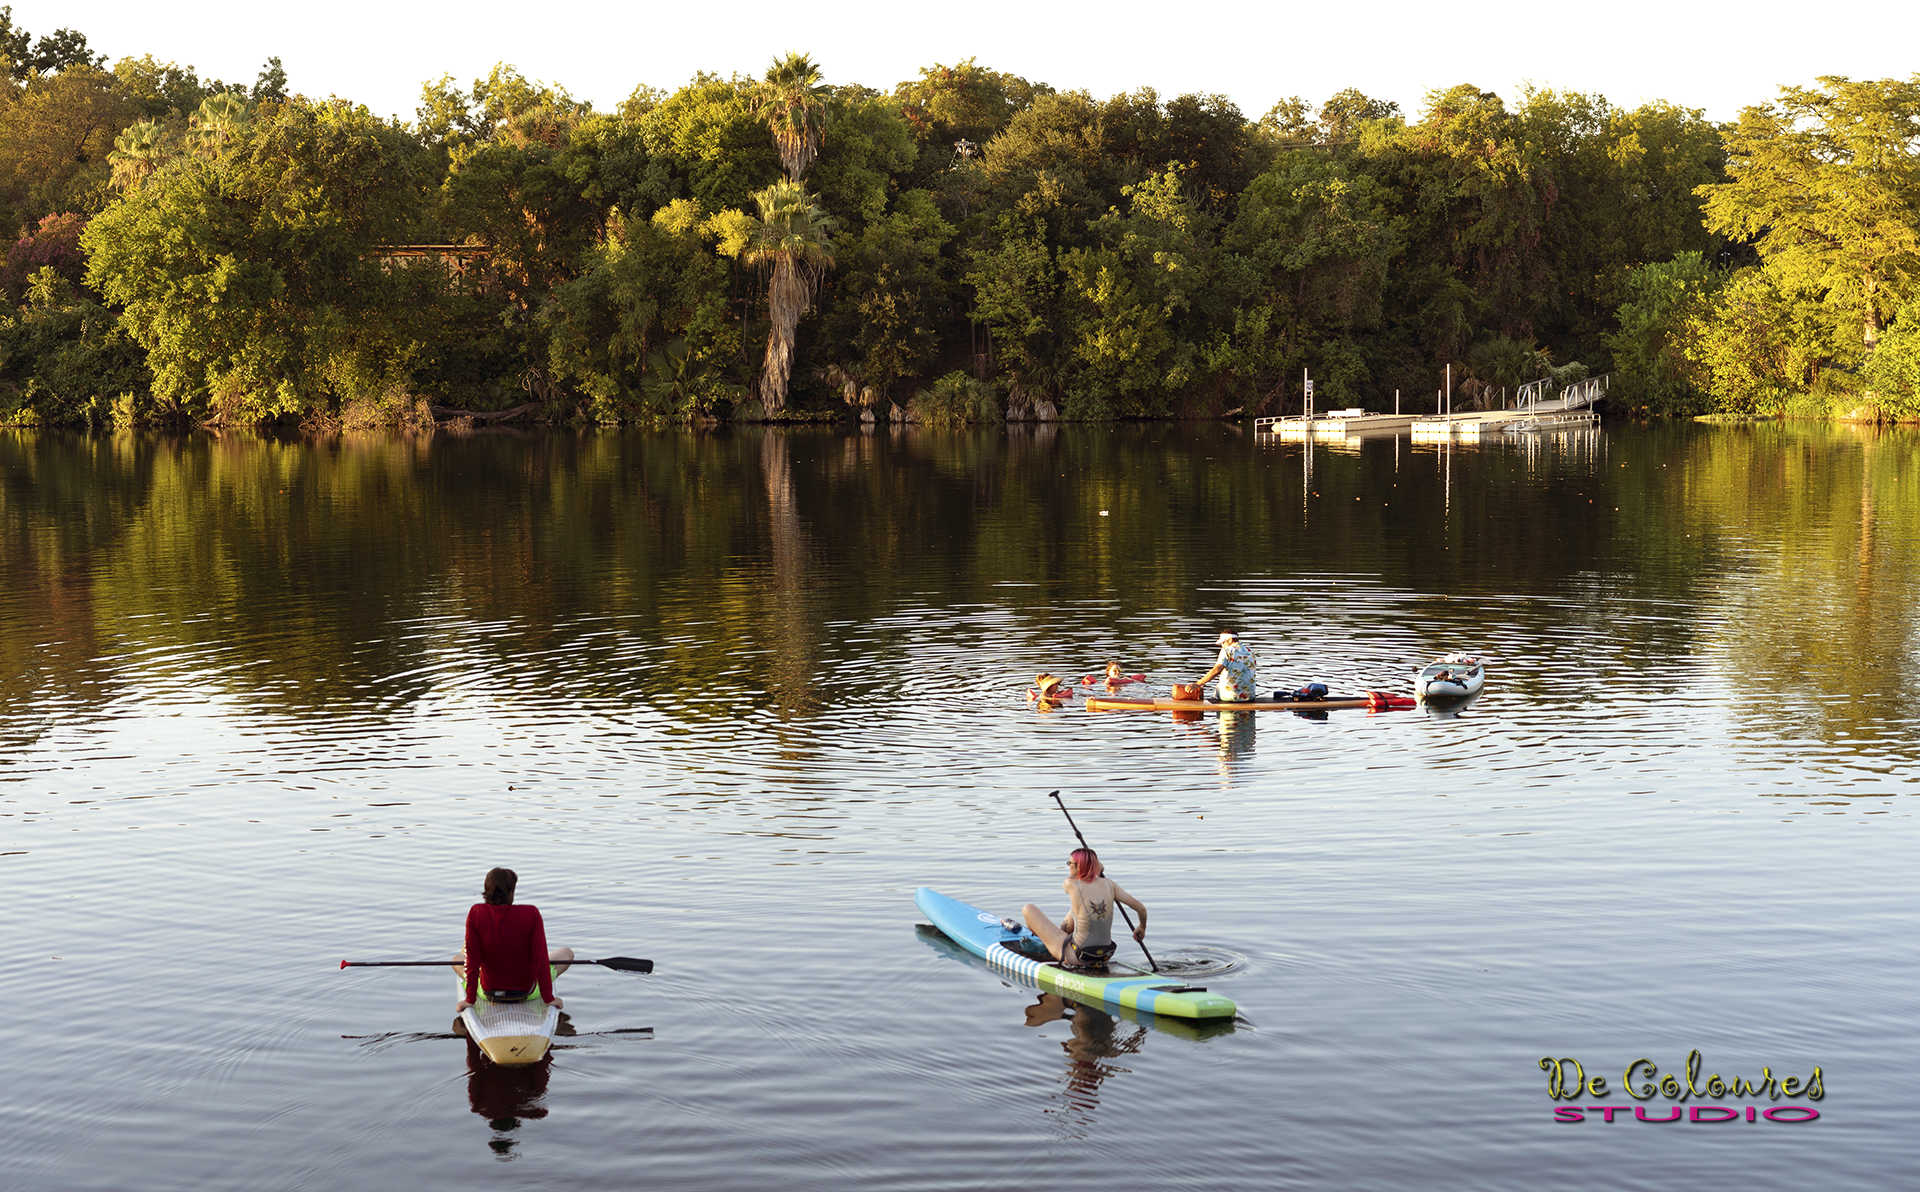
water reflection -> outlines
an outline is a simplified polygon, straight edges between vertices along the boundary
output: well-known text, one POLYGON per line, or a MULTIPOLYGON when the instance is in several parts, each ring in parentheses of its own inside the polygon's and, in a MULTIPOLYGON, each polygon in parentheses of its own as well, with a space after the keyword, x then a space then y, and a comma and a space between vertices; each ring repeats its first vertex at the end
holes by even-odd
POLYGON ((1175 711, 1170 714, 1181 736, 1204 749, 1210 750, 1215 755, 1215 770, 1224 785, 1231 783, 1236 767, 1253 756, 1257 740, 1257 712, 1225 712, 1175 711))
MULTIPOLYGON (((1009 973, 995 969, 929 924, 916 926, 917 938, 942 955, 988 974, 1002 984, 1034 990, 1037 1000, 1023 1008, 1024 1022, 1029 1028, 1043 1028, 1055 1023, 1066 1024, 1070 1034, 1060 1045, 1068 1058, 1058 1095, 1043 1112, 1056 1123, 1062 1138, 1083 1138, 1099 1105, 1102 1086, 1109 1078, 1129 1073, 1129 1069, 1111 1061, 1140 1052, 1149 1034, 1157 1032, 1196 1042, 1232 1034, 1240 1023, 1237 1019, 1187 1019, 1146 1013, 1129 1007, 1096 1007, 1069 1000, 1009 973)), ((1212 963, 1214 955, 1203 950, 1203 959, 1212 963)), ((1208 969, 1217 974, 1225 971, 1225 965, 1208 969)))
POLYGON ((545 1119, 550 1112, 545 1103, 553 1059, 550 1053, 534 1064, 503 1066, 489 1060, 479 1046, 469 1039, 467 1045, 468 1097, 471 1111, 486 1121, 494 1134, 488 1143, 491 1150, 502 1160, 511 1159, 519 1140, 515 1135, 524 1121, 545 1119))
MULTIPOLYGON (((973 432, 726 429, 710 434, 617 433, 334 440, 0 432, 0 742, 13 756, 99 710, 219 705, 241 723, 283 723, 328 740, 371 739, 459 704, 505 707, 555 724, 598 718, 740 733, 755 710, 783 766, 815 769, 833 737, 809 726, 899 701, 917 681, 1024 686, 1024 673, 987 673, 1007 641, 1038 641, 1167 673, 1179 635, 1231 619, 1370 687, 1414 653, 1504 642, 1503 689, 1524 694, 1594 692, 1652 660, 1703 657, 1754 737, 1786 733, 1877 756, 1906 731, 1888 710, 1920 698, 1920 491, 1911 481, 1920 449, 1915 433, 1765 423, 1749 428, 1625 427, 1461 445, 1363 441, 1336 453, 1302 443, 1261 447, 1220 427, 1021 427, 973 432), (1582 642, 1578 668, 1551 657, 1560 642, 1582 642), (953 670, 926 670, 933 647, 953 670)), ((1254 761, 1257 727, 1247 720, 1202 729, 1222 780, 1254 761)))
POLYGON ((1045 1111, 1056 1124, 1057 1132, 1066 1139, 1087 1138, 1103 1083, 1111 1077, 1128 1073, 1129 1069, 1110 1061, 1140 1051, 1148 1028, 1135 1022, 1124 1027, 1107 1011, 1067 1001, 1055 993, 1043 993, 1025 1011, 1026 1026, 1037 1028, 1056 1022, 1068 1023, 1071 1036, 1060 1044, 1068 1058, 1057 1103, 1045 1111))

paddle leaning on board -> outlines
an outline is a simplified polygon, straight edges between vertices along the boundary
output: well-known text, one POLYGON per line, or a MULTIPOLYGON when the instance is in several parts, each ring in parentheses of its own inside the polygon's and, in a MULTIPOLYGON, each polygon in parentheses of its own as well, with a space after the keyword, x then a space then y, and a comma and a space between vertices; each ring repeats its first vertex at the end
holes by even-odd
POLYGON ((916 893, 916 905, 943 934, 996 969, 1037 987, 1095 1007, 1118 1007, 1154 1014, 1190 1018, 1232 1018, 1237 1008, 1232 1000, 1163 974, 1144 942, 1147 907, 1114 883, 1066 809, 1058 791, 1050 792, 1082 846, 1069 857, 1071 875, 1062 885, 1073 907, 1069 918, 1056 925, 1033 903, 1023 908, 1023 919, 1004 917, 922 886, 916 893), (1111 920, 1116 909, 1154 972, 1112 975, 1111 920), (1141 914, 1137 927, 1127 910, 1130 905, 1141 914))

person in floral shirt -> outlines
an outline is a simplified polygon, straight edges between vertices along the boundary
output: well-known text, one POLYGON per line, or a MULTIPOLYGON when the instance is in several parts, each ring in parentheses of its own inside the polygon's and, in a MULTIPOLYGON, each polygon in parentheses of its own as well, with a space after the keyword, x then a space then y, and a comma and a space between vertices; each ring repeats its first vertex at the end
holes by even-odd
POLYGON ((1220 652, 1215 665, 1198 681, 1201 686, 1218 677, 1219 681, 1217 699, 1227 702, 1256 699, 1256 659, 1250 648, 1238 642, 1236 633, 1224 630, 1218 637, 1220 652))

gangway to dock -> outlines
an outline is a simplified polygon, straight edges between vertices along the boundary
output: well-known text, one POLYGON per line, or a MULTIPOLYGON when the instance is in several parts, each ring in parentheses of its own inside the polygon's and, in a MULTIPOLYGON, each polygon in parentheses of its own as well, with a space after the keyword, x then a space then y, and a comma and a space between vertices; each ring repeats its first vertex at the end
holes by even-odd
POLYGON ((1553 399, 1544 398, 1548 381, 1540 380, 1521 387, 1516 405, 1508 409, 1423 416, 1414 419, 1409 434, 1413 441, 1477 440, 1490 435, 1572 429, 1595 425, 1600 420, 1592 408, 1607 392, 1610 373, 1569 384, 1553 399))

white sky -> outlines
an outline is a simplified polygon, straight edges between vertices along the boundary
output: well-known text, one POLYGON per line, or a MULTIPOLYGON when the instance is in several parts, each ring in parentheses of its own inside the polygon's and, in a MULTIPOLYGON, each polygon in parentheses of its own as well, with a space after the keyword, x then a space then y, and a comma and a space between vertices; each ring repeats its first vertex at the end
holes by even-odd
POLYGON ((338 94, 411 120, 422 83, 450 72, 464 87, 500 60, 609 109, 641 82, 672 90, 698 70, 759 75, 774 56, 790 48, 813 53, 833 82, 857 82, 885 90, 927 66, 975 57, 979 64, 1098 96, 1149 85, 1166 98, 1189 91, 1226 93, 1252 119, 1288 94, 1316 103, 1350 85, 1416 114, 1425 91, 1467 81, 1513 100, 1522 82, 1601 93, 1618 106, 1662 98, 1730 120, 1742 106, 1771 99, 1779 86, 1833 73, 1860 78, 1907 77, 1920 70, 1920 6, 1909 0, 1867 0, 1831 7, 1632 0, 1598 4, 1492 2, 1466 6, 1386 0, 1369 5, 1281 5, 1235 0, 1205 4, 978 2, 954 6, 848 0, 802 5, 761 0, 643 5, 584 0, 557 3, 335 0, 325 5, 196 0, 10 0, 16 23, 38 36, 72 26, 111 60, 144 53, 198 67, 203 75, 251 84, 267 56, 282 58, 294 90, 315 96, 338 94))

